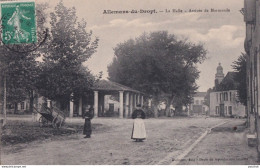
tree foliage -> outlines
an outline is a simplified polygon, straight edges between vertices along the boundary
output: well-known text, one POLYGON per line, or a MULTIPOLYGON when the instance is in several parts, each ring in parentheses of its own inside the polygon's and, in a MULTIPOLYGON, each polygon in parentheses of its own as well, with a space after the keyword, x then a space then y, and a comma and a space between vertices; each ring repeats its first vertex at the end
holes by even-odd
MULTIPOLYGON (((1 44, 0 49, 0 70, 1 74, 0 75, 3 80, 6 75, 7 91, 7 103, 15 105, 15 112, 17 109, 17 103, 23 101, 28 97, 30 101, 30 106, 29 110, 32 112, 33 108, 33 104, 35 93, 34 95, 36 89, 35 85, 38 77, 39 69, 38 64, 36 60, 40 55, 39 50, 32 51, 26 52, 19 52, 19 50, 11 50, 8 46, 4 46, 4 44, 1 44)), ((47 4, 38 4, 36 13, 37 17, 37 31, 42 32, 47 27, 43 25, 46 23, 45 9, 49 8, 47 4)), ((17 48, 25 48, 25 44, 16 44, 17 48)), ((3 87, 3 81, 2 79, 1 87, 3 87)))
POLYGON ((115 56, 112 63, 108 67, 109 79, 116 82, 132 87, 152 96, 154 102, 159 102, 161 96, 169 98, 168 104, 183 105, 190 103, 192 97, 192 93, 198 88, 195 82, 199 76, 199 72, 196 66, 198 63, 202 63, 206 56, 206 51, 202 44, 194 44, 185 40, 178 40, 175 35, 170 34, 166 31, 160 31, 156 32, 153 32, 149 34, 144 33, 139 37, 134 40, 130 39, 117 45, 114 51, 115 56))
POLYGON ((62 101, 65 100, 69 100, 71 93, 74 93, 74 96, 83 91, 88 89, 94 83, 95 77, 90 73, 88 69, 83 66, 83 64, 95 52, 98 45, 98 39, 96 38, 92 41, 92 32, 86 32, 86 22, 83 20, 79 22, 77 17, 75 8, 66 8, 61 0, 58 5, 55 7, 55 11, 50 14, 51 20, 51 25, 50 36, 43 50, 43 62, 41 66, 41 71, 39 77, 38 88, 41 94, 42 95, 52 100, 62 101))
POLYGON ((247 104, 247 86, 246 81, 247 81, 246 77, 247 73, 246 71, 247 65, 247 60, 246 62, 247 56, 247 54, 241 53, 241 54, 237 60, 233 62, 233 64, 232 66, 234 70, 238 72, 235 76, 234 79, 238 84, 237 91, 238 89, 239 101, 246 106, 247 104))
POLYGON ((205 98, 204 105, 208 106, 209 108, 210 106, 210 93, 214 91, 212 88, 209 88, 207 91, 205 98))
MULTIPOLYGON (((1 87, 3 87, 3 82, 5 77, 6 77, 6 81, 7 87, 6 85, 7 93, 7 102, 15 105, 16 108, 17 103, 23 101, 27 98, 31 98, 32 95, 33 97, 33 92, 35 89, 36 80, 38 75, 39 69, 38 65, 35 59, 36 57, 37 59, 37 54, 33 53, 20 53, 11 51, 3 46, 1 46, 1 51, 3 54, 2 53, 0 57, 1 67, 1 76, 2 80, 1 87)), ((30 111, 32 111, 32 106, 30 106, 30 111)), ((15 111, 17 110, 15 107, 15 111)))

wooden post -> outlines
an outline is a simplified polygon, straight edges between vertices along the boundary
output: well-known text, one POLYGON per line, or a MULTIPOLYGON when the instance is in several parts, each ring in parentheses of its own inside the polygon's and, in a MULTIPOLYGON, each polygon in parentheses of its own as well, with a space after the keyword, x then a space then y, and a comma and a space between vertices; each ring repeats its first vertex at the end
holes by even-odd
POLYGON ((4 119, 3 122, 3 128, 5 126, 7 121, 6 108, 6 95, 7 97, 6 88, 6 75, 4 75, 4 93, 3 108, 4 119))

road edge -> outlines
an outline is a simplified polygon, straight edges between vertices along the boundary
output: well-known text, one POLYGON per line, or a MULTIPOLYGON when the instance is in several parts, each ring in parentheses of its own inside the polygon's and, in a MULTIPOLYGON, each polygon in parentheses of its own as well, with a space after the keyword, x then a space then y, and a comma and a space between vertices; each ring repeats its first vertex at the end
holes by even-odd
MULTIPOLYGON (((183 151, 183 153, 177 157, 174 161, 169 164, 171 165, 175 165, 179 164, 179 163, 187 154, 191 152, 191 151, 204 137, 209 133, 210 133, 213 128, 220 126, 228 122, 229 121, 225 121, 210 128, 207 128, 205 132, 193 143, 190 147, 183 151)), ((159 163, 162 161, 157 162, 159 163)))

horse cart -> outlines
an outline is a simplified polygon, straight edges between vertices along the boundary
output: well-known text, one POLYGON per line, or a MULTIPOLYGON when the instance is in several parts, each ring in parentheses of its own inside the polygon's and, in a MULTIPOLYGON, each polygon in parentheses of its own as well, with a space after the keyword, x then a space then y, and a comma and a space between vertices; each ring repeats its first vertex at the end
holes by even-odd
POLYGON ((40 111, 35 108, 35 110, 42 116, 39 119, 40 128, 41 127, 47 125, 50 123, 52 124, 53 128, 59 128, 64 124, 65 120, 65 115, 62 111, 55 107, 52 107, 50 108, 45 105, 40 105, 40 111))

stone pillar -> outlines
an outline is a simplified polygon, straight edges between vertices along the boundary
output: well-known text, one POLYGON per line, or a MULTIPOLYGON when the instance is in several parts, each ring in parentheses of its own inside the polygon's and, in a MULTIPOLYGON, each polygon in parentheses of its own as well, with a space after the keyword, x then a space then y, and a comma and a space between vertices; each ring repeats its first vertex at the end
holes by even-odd
POLYGON ((94 116, 97 117, 98 117, 98 91, 94 91, 94 116))
POLYGON ((98 104, 99 110, 98 109, 99 113, 98 115, 103 117, 104 115, 104 113, 105 109, 104 111, 105 103, 105 98, 104 100, 105 95, 103 94, 99 94, 98 98, 99 96, 99 100, 98 104))
POLYGON ((123 91, 119 91, 119 99, 120 105, 119 114, 119 118, 123 118, 123 91))
POLYGON ((126 96, 125 105, 125 117, 126 119, 129 115, 129 92, 126 92, 126 96))
POLYGON ((130 97, 129 108, 130 106, 129 111, 129 116, 131 117, 133 110, 133 94, 130 94, 130 97))
POLYGON ((80 97, 79 102, 78 115, 81 116, 82 116, 82 97, 80 97))
POLYGON ((143 100, 144 102, 143 95, 141 95, 141 102, 140 103, 142 108, 144 104, 143 100))
POLYGON ((74 104, 73 100, 70 100, 70 112, 69 117, 71 117, 72 119, 73 115, 74 108, 74 104))
POLYGON ((140 104, 140 94, 138 94, 137 97, 137 104, 136 105, 140 104))
POLYGON ((137 96, 138 95, 134 94, 134 108, 136 108, 137 102, 137 96))

